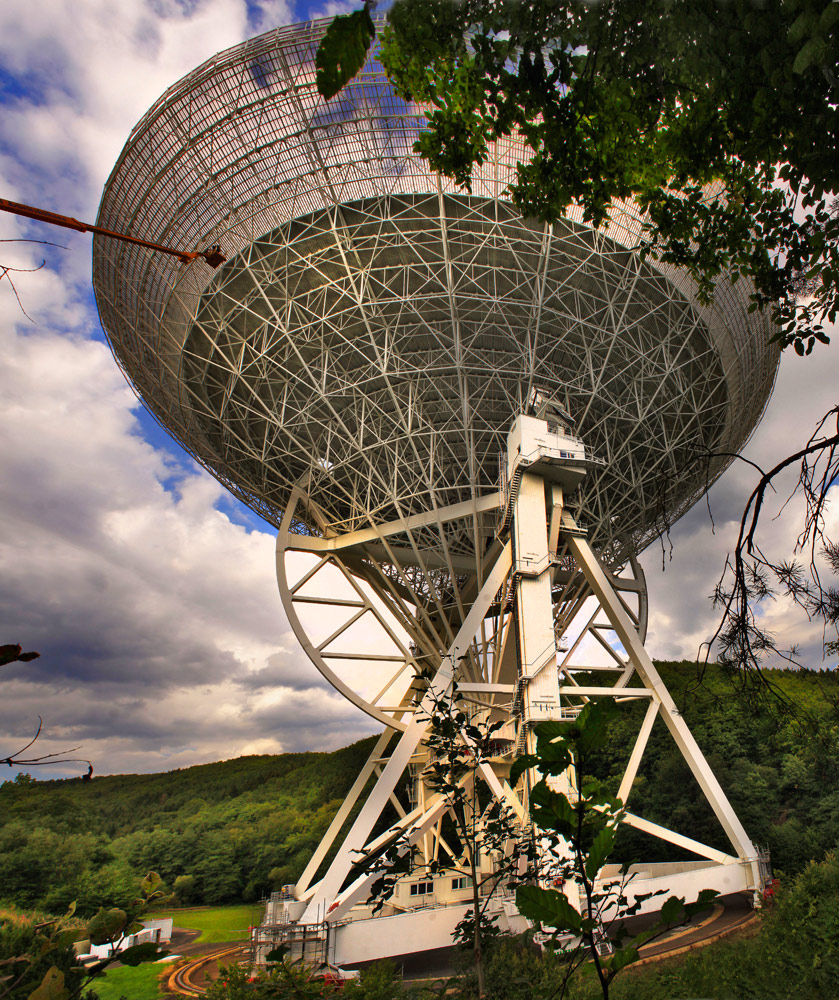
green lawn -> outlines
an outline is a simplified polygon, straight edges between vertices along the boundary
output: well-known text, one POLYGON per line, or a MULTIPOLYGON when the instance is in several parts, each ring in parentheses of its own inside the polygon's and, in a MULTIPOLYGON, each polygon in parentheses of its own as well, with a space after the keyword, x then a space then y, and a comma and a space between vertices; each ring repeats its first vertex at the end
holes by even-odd
POLYGON ((226 907, 179 910, 154 911, 148 915, 155 918, 173 917, 175 927, 200 930, 201 934, 197 941, 204 943, 224 942, 248 939, 248 927, 260 923, 264 909, 261 904, 251 904, 226 907))
POLYGON ((126 966, 111 969, 102 977, 95 979, 90 989, 96 993, 100 1000, 118 1000, 122 997, 127 997, 131 1000, 157 1000, 165 994, 158 981, 161 975, 171 972, 171 965, 162 965, 155 963, 150 963, 131 968, 126 966))

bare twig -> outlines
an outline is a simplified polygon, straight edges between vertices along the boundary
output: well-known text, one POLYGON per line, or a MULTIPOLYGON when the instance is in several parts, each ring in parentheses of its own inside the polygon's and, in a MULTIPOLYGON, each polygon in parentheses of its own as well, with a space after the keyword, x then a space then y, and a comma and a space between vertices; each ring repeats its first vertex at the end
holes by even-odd
MULTIPOLYGON (((43 724, 42 718, 38 715, 38 725, 35 733, 31 740, 18 750, 0 759, 0 764, 5 764, 11 767, 15 766, 26 767, 60 763, 85 763, 89 766, 87 773, 81 777, 85 780, 90 780, 93 773, 93 766, 90 760, 83 758, 78 758, 67 756, 81 749, 79 746, 69 749, 27 758, 22 755, 35 744, 41 735, 43 724)), ((19 644, 0 645, 0 666, 4 666, 14 662, 30 662, 35 659, 39 658, 40 654, 34 651, 24 652, 19 644)))
POLYGON ((61 249, 68 250, 68 247, 50 241, 25 238, 16 238, 12 239, 0 239, 0 243, 29 243, 56 247, 61 249))
POLYGON ((0 265, 0 283, 5 277, 11 287, 21 312, 28 320, 34 324, 35 322, 26 311, 22 304, 21 300, 14 282, 10 276, 10 272, 19 273, 31 273, 39 270, 45 266, 45 260, 43 260, 39 266, 34 268, 16 268, 4 265, 0 265))
MULTIPOLYGON (((720 660, 744 677, 750 673, 767 685, 767 680, 761 672, 761 661, 768 652, 779 656, 788 663, 797 664, 797 649, 781 650, 771 633, 759 623, 756 609, 766 598, 774 598, 777 590, 792 599, 811 620, 821 620, 825 626, 824 652, 839 652, 839 643, 827 639, 827 630, 839 625, 839 590, 823 583, 817 561, 821 554, 834 572, 839 571, 839 549, 824 533, 824 518, 828 492, 839 479, 839 408, 837 404, 822 417, 805 446, 765 471, 749 460, 733 456, 758 470, 759 478, 747 501, 741 517, 736 544, 726 563, 714 595, 714 604, 722 610, 720 622, 712 637, 700 649, 700 658, 707 662, 713 644, 717 642, 721 651, 720 660), (793 555, 807 551, 806 569, 794 559, 778 561, 766 553, 758 537, 767 491, 776 491, 776 482, 783 472, 798 465, 798 479, 781 507, 781 513, 796 495, 803 497, 805 507, 802 527, 795 544, 793 555)), ((705 457, 733 457, 714 454, 705 457)))

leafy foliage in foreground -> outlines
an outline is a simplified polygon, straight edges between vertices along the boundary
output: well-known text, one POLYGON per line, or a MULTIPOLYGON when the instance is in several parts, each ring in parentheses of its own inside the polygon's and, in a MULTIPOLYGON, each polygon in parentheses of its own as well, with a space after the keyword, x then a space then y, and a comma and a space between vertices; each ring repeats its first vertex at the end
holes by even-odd
POLYGON ((335 18, 330 25, 318 49, 316 57, 317 84, 318 92, 328 100, 337 94, 349 80, 357 74, 365 61, 370 44, 375 34, 375 29, 367 4, 362 9, 335 18))
POLYGON ((73 942, 85 933, 81 924, 77 920, 72 928, 43 914, 24 914, 3 907, 0 911, 0 983, 0 997, 4 1000, 25 1000, 47 980, 71 992, 81 986, 85 979, 85 970, 77 965, 73 942))
POLYGON ((755 307, 771 306, 784 343, 808 354, 817 340, 828 342, 823 324, 839 314, 839 212, 831 194, 839 190, 839 109, 836 99, 839 5, 828 0, 618 0, 521 3, 509 0, 396 0, 382 41, 382 61, 400 97, 427 105, 429 126, 414 147, 438 171, 468 188, 475 168, 487 160, 491 143, 514 132, 524 143, 510 197, 523 214, 552 222, 577 205, 591 225, 601 226, 614 199, 634 199, 651 217, 643 251, 689 269, 703 298, 711 295, 721 271, 753 280, 755 307))
MULTIPOLYGON (((642 997, 646 1000, 669 1000, 674 997, 705 997, 717 1000, 807 1000, 836 997, 839 978, 839 857, 833 853, 821 862, 810 862, 797 878, 782 886, 774 905, 760 914, 760 928, 757 934, 729 939, 700 950, 692 955, 628 972, 626 978, 615 985, 614 998, 620 1000, 642 997)), ((597 996, 595 990, 580 990, 579 999, 597 996)))
MULTIPOLYGON (((839 973, 839 857, 832 855, 820 862, 810 862, 801 873, 781 888, 773 907, 762 912, 757 932, 727 939, 689 955, 626 971, 612 986, 612 1000, 672 1000, 679 997, 700 997, 712 1000, 808 1000, 835 997, 839 973)), ((208 1000, 316 1000, 340 996, 352 1000, 438 1000, 442 995, 452 1000, 475 1000, 478 986, 473 970, 446 982, 403 986, 385 962, 365 970, 360 983, 350 983, 339 993, 333 984, 288 963, 256 976, 255 982, 244 968, 234 967, 207 994, 208 1000)), ((564 973, 564 957, 550 952, 540 954, 525 938, 498 937, 488 944, 484 964, 487 995, 496 1000, 552 1000, 564 973)), ((603 994, 590 966, 570 980, 567 1000, 593 1000, 603 994)))
MULTIPOLYGON (((11 911, 0 912, 0 1000, 75 1000, 116 961, 133 969, 145 963, 155 962, 169 954, 152 941, 122 947, 128 937, 141 929, 140 918, 161 895, 161 879, 156 873, 150 872, 140 882, 137 894, 126 910, 102 907, 85 926, 75 919, 75 904, 61 917, 40 918, 11 911), (75 944, 82 941, 108 946, 106 956, 83 967, 77 964, 75 944)), ((90 993, 86 1000, 99 1000, 95 994, 90 993)))
POLYGON ((624 810, 622 801, 609 791, 605 783, 589 776, 589 763, 594 752, 605 745, 608 730, 619 710, 613 701, 588 702, 573 722, 546 721, 535 726, 536 750, 517 759, 510 772, 511 785, 529 768, 536 768, 541 777, 530 792, 530 814, 543 836, 543 842, 557 861, 551 873, 553 885, 525 884, 516 889, 516 905, 521 913, 551 935, 552 950, 561 950, 564 968, 556 992, 557 1000, 565 1000, 570 979, 588 961, 594 966, 604 1000, 608 1000, 614 979, 640 958, 639 947, 708 908, 717 890, 702 890, 694 903, 672 895, 661 905, 658 920, 639 934, 631 934, 624 920, 637 914, 645 901, 667 890, 635 894, 630 884, 634 878, 624 864, 618 877, 597 885, 598 872, 611 857, 624 810), (557 882, 563 887, 568 882, 579 888, 583 908, 578 912, 557 882), (612 948, 611 955, 601 954, 598 946, 608 925, 612 948), (550 785, 551 776, 559 782, 556 788, 550 785))

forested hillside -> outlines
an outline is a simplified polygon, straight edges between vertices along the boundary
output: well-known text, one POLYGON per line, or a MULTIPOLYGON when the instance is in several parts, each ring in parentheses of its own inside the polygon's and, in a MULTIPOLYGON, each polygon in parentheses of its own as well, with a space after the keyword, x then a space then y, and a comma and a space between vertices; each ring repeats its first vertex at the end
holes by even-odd
POLYGON ((172 889, 178 877, 181 902, 210 904, 256 900, 272 888, 297 878, 372 748, 373 738, 332 753, 302 753, 273 756, 253 756, 159 774, 124 775, 55 781, 30 781, 25 774, 0 786, 0 901, 59 913, 74 899, 82 915, 104 905, 118 905, 134 895, 137 875, 156 869, 172 889))
MULTIPOLYGON (((372 738, 331 754, 311 753, 250 757, 161 774, 117 776, 47 782, 33 781, 21 776, 0 786, 0 901, 58 912, 75 898, 83 914, 103 904, 116 906, 133 894, 137 877, 152 869, 158 871, 183 903, 216 903, 255 900, 272 889, 296 879, 372 747, 372 738)), ((792 705, 775 696, 746 700, 736 693, 719 668, 710 668, 698 688, 694 664, 659 664, 662 674, 754 842, 770 847, 775 868, 791 874, 839 843, 839 675, 812 671, 773 671, 767 676, 792 705)), ((727 846, 707 805, 698 803, 693 780, 660 719, 656 724, 630 804, 631 810, 709 844, 727 846)), ((618 782, 621 764, 628 758, 644 702, 625 703, 597 768, 598 776, 618 782)), ((661 860, 677 856, 675 850, 626 828, 617 851, 625 859, 661 860)))
MULTIPOLYGON (((698 687, 694 663, 658 664, 660 672, 753 842, 770 850, 774 868, 787 874, 798 873, 810 859, 820 859, 839 844, 839 673, 823 671, 765 671, 775 693, 739 695, 719 667, 709 667, 698 687)), ((656 721, 639 775, 628 804, 631 811, 712 846, 731 848, 660 718, 656 721)), ((619 724, 613 727, 609 744, 599 763, 598 777, 614 774, 615 792, 620 777, 616 762, 627 761, 646 702, 627 703, 619 724)), ((665 860, 679 857, 676 850, 625 826, 616 848, 623 859, 665 860)))

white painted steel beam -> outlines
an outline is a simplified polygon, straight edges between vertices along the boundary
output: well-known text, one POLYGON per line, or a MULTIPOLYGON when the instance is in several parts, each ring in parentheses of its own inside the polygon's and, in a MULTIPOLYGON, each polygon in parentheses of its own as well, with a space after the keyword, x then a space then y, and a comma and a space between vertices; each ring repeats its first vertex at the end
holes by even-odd
POLYGON ((476 512, 484 512, 498 509, 501 501, 500 494, 496 492, 479 498, 390 521, 383 524, 334 535, 326 538, 302 535, 295 539, 296 546, 303 550, 316 552, 339 551, 407 532, 419 528, 457 520, 476 512))
POLYGON ((623 688, 575 685, 562 685, 559 690, 561 695, 585 696, 590 697, 619 697, 623 699, 654 697, 654 691, 642 688, 628 687, 623 688))
POLYGON ((309 861, 295 886, 295 898, 302 898, 333 843, 374 771, 392 736, 392 730, 386 728, 377 741, 366 762, 362 768, 327 830, 309 861))
POLYGON ((760 877, 757 865, 757 852, 704 757, 693 736, 661 679, 601 566, 585 539, 571 533, 567 540, 568 545, 581 567, 591 587, 646 688, 653 691, 663 719, 739 858, 751 864, 754 887, 760 886, 760 877))
POLYGON ((462 693, 497 693, 510 694, 515 693, 518 685, 512 684, 488 683, 480 683, 458 682, 458 691, 462 693))
POLYGON ((659 703, 656 699, 652 699, 648 707, 620 784, 617 795, 621 802, 626 805, 640 765, 641 760, 659 710, 659 703))
MULTIPOLYGON (((680 847, 721 864, 727 864, 733 862, 748 862, 748 858, 738 858, 717 850, 662 826, 628 812, 624 816, 622 821, 634 828, 680 847)), ((755 884, 760 885, 759 881, 755 884)))
POLYGON ((431 714, 436 703, 447 695, 458 663, 465 654, 512 566, 511 546, 509 542, 503 549, 485 582, 448 652, 433 678, 418 710, 407 725, 391 755, 376 785, 360 811, 315 895, 310 901, 301 919, 303 923, 317 920, 319 914, 334 901, 356 858, 362 853, 371 831, 389 797, 406 768, 411 756, 429 727, 431 714))

